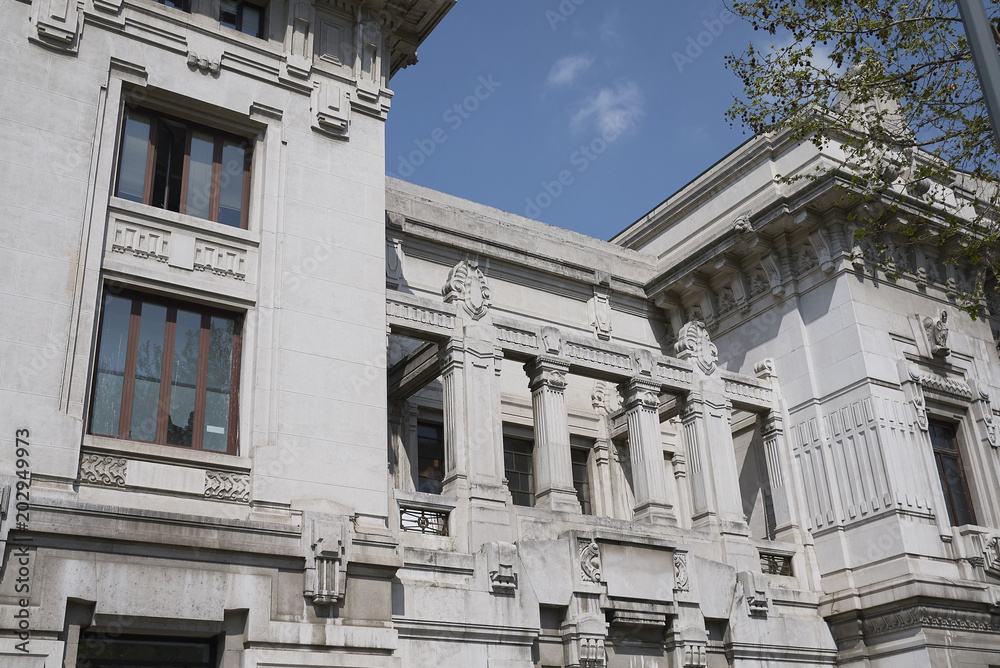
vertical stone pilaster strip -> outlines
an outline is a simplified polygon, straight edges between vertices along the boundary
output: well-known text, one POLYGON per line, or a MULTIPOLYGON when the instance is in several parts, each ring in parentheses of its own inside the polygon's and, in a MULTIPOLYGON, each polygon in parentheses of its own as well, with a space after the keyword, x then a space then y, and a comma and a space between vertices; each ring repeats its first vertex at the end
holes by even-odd
POLYGON ((637 377, 629 381, 625 390, 625 402, 635 498, 634 520, 676 526, 676 517, 667 495, 666 475, 660 431, 659 414, 659 384, 646 378, 637 377))
POLYGON ((541 356, 525 365, 531 391, 535 428, 534 464, 536 488, 536 506, 567 512, 580 512, 580 507, 573 484, 568 421, 565 402, 566 375, 569 369, 569 363, 556 357, 541 356))

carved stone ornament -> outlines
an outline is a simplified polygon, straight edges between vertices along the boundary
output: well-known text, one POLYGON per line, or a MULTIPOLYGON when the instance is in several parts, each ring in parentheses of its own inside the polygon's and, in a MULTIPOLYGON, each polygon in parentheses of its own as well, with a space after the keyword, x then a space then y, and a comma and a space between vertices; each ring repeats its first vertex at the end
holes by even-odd
POLYGON ((243 474, 219 471, 206 471, 204 495, 206 498, 247 503, 250 501, 250 478, 248 474, 243 474))
POLYGON ((479 268, 477 262, 466 260, 462 260, 451 271, 442 292, 446 303, 459 302, 472 317, 477 320, 487 313, 491 305, 491 292, 485 277, 479 268))
POLYGON ((600 637, 582 637, 578 639, 579 653, 579 666, 582 668, 605 668, 607 664, 605 644, 604 638, 600 637))
POLYGON ((602 340, 610 340, 612 328, 611 318, 610 292, 606 287, 596 286, 593 289, 593 296, 588 303, 588 308, 591 320, 591 326, 593 327, 598 338, 602 340))
POLYGON ((674 552, 673 556, 674 570, 674 591, 689 591, 688 554, 680 552, 674 552))
POLYGON ((221 66, 221 60, 217 60, 213 61, 208 58, 203 56, 199 57, 199 55, 193 52, 188 52, 187 59, 187 63, 190 67, 195 68, 204 73, 210 73, 215 76, 220 72, 221 66))
POLYGON ((977 411, 982 422, 987 440, 991 447, 996 448, 1000 447, 1000 439, 998 439, 998 433, 997 420, 993 413, 990 396, 988 392, 979 387, 979 399, 977 411))
POLYGON ((127 459, 117 457, 91 454, 84 454, 81 463, 81 481, 109 486, 123 487, 126 483, 127 459))
POLYGON ((761 379, 769 379, 777 377, 774 360, 773 358, 764 358, 755 363, 754 370, 756 376, 761 379))
POLYGON ((748 616, 756 617, 766 617, 769 610, 769 588, 767 578, 763 574, 750 571, 744 571, 737 574, 737 595, 741 594, 746 599, 748 616))
POLYGON ((995 576, 1000 577, 1000 535, 994 537, 985 544, 983 552, 984 562, 984 568, 995 576))
POLYGON ((329 605, 337 602, 342 597, 345 588, 342 575, 345 569, 346 539, 346 529, 343 524, 320 518, 309 523, 309 538, 305 541, 309 548, 306 552, 305 586, 304 593, 317 605, 329 605))
POLYGON ((707 665, 707 658, 706 645, 691 643, 685 643, 683 655, 683 668, 705 668, 707 665))
POLYGON ((583 580, 595 583, 600 583, 602 573, 600 551, 598 544, 594 540, 584 541, 580 553, 580 562, 583 580))
POLYGON ((402 241, 397 238, 386 238, 386 284, 392 287, 398 287, 402 280, 403 274, 403 260, 404 256, 402 246, 402 241))
POLYGON ((752 225, 750 221, 751 211, 746 211, 738 216, 734 221, 733 226, 735 232, 741 236, 745 235, 753 231, 752 225))
POLYGON ((926 606, 914 606, 863 620, 862 627, 865 636, 874 636, 915 627, 952 629, 957 630, 992 632, 1000 631, 1000 615, 992 615, 988 612, 937 608, 926 606))
POLYGON ((562 337, 560 331, 554 327, 542 327, 540 334, 541 334, 542 346, 547 354, 558 355, 562 352, 562 337))
POLYGON ((681 328, 675 348, 678 358, 683 359, 693 358, 706 375, 711 375, 717 369, 718 355, 718 349, 711 341, 703 322, 694 320, 689 322, 681 328))
POLYGON ((516 553, 517 549, 514 544, 502 542, 489 542, 483 548, 487 558, 487 569, 491 590, 493 594, 510 595, 517 590, 517 575, 515 571, 516 553))
POLYGON ((923 318, 923 325, 927 339, 930 345, 932 355, 936 357, 947 357, 950 353, 950 349, 948 346, 948 336, 949 332, 947 320, 947 311, 942 311, 939 319, 934 320, 929 317, 923 318))

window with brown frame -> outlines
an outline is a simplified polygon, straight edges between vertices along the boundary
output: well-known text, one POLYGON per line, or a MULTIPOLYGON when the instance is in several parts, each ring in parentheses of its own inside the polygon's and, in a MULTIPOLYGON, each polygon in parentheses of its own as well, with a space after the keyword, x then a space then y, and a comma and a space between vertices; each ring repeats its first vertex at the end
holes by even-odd
POLYGON ((258 38, 264 38, 264 23, 265 9, 260 5, 242 0, 220 0, 219 19, 220 24, 258 38))
POLYGON ((250 185, 251 143, 249 139, 141 108, 130 108, 126 111, 119 154, 118 177, 115 193, 118 197, 236 227, 247 228, 250 185))
POLYGON ((233 313, 137 293, 108 293, 104 294, 89 427, 90 434, 224 453, 235 454, 237 444, 239 363, 242 319, 233 313))
POLYGON ((976 523, 961 456, 958 445, 955 425, 944 422, 929 421, 929 430, 935 459, 951 523, 955 526, 976 523))

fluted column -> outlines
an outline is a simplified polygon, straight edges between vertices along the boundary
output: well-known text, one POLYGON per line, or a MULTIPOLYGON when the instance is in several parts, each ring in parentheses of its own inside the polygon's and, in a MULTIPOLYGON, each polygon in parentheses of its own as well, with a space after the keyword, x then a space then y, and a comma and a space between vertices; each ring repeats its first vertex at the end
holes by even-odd
POLYGON ((465 350, 460 340, 451 339, 441 346, 440 359, 443 407, 445 456, 445 476, 442 489, 448 493, 455 493, 459 487, 468 487, 468 474, 464 437, 466 430, 465 410, 462 401, 465 394, 465 375, 464 370, 465 350))
POLYGON ((786 480, 785 465, 781 452, 785 447, 785 439, 781 415, 776 411, 771 411, 763 420, 762 436, 775 524, 774 530, 776 538, 781 538, 782 534, 796 526, 792 515, 791 496, 791 489, 786 480))
POLYGON ((632 378, 625 388, 625 403, 635 499, 634 521, 676 525, 676 518, 671 504, 668 499, 659 420, 659 384, 644 378, 632 378))
POLYGON ((535 507, 570 512, 580 512, 580 506, 573 483, 568 421, 565 402, 566 375, 569 368, 569 363, 555 357, 541 356, 525 365, 532 396, 535 432, 534 465, 536 490, 535 495, 535 507))

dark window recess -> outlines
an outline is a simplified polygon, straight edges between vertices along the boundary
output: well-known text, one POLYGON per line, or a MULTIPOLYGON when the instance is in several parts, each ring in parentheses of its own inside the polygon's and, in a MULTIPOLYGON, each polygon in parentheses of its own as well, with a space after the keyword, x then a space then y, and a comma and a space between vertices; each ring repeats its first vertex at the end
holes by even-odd
POLYGON ((216 664, 215 657, 215 639, 209 638, 181 639, 158 637, 124 636, 114 636, 104 633, 83 633, 79 639, 76 667, 84 668, 214 668, 216 664))
POLYGON ((533 470, 533 442, 530 440, 512 437, 505 435, 503 439, 505 474, 514 505, 533 506, 535 494, 533 470))
POLYGON ((581 507, 583 514, 592 515, 590 484, 589 482, 588 465, 590 450, 582 448, 571 448, 571 454, 573 481, 581 507))
POLYGON ((236 227, 247 227, 252 149, 250 140, 140 108, 127 110, 122 135, 116 193, 118 197, 236 227))
POLYGON ((154 0, 154 2, 169 7, 179 9, 186 12, 190 12, 190 0, 154 0))
POLYGON ((239 363, 241 319, 230 313, 133 293, 110 294, 104 294, 89 429, 91 434, 232 454, 236 452, 239 363))
POLYGON ((443 426, 439 424, 419 421, 417 425, 417 488, 420 492, 436 494, 440 494, 442 482, 444 477, 444 441, 443 426))
POLYGON ((220 7, 219 21, 221 25, 234 29, 255 37, 262 38, 264 33, 264 11, 263 7, 247 2, 241 2, 230 0, 221 0, 220 7))
POLYGON ((766 574, 788 576, 792 575, 792 557, 788 555, 776 554, 760 552, 760 560, 762 572, 766 574))
POLYGON ((951 523, 955 526, 976 523, 961 457, 958 446, 955 425, 930 420, 929 429, 935 459, 951 523))

